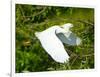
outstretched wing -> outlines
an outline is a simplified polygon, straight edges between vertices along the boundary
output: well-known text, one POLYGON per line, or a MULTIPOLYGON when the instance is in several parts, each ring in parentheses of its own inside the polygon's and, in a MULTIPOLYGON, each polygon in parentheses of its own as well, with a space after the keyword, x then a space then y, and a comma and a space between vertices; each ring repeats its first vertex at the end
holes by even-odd
POLYGON ((79 45, 81 43, 81 39, 75 35, 75 34, 70 31, 66 33, 60 33, 56 34, 57 36, 63 43, 71 45, 79 45))

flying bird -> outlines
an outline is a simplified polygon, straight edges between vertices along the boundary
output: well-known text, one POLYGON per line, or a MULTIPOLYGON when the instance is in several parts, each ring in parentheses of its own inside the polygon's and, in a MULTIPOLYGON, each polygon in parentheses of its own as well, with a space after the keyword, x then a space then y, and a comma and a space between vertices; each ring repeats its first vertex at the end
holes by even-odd
POLYGON ((73 24, 69 23, 62 25, 61 26, 57 25, 51 27, 41 32, 35 32, 36 37, 39 39, 42 46, 48 54, 52 57, 54 61, 61 63, 65 63, 66 61, 66 64, 69 60, 69 56, 64 47, 63 43, 71 45, 79 45, 81 43, 81 39, 78 37, 73 33, 72 32, 70 29, 72 26, 73 28, 73 24))

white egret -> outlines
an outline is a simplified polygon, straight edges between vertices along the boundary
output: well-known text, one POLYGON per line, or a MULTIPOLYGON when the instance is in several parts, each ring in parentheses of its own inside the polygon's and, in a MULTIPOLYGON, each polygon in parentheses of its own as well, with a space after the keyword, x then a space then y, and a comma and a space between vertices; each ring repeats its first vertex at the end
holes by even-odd
POLYGON ((40 40, 42 46, 49 55, 57 62, 62 63, 70 61, 69 60, 69 56, 64 48, 63 42, 64 43, 71 45, 79 45, 81 41, 80 38, 77 37, 69 30, 72 26, 72 24, 68 23, 61 26, 62 27, 58 26, 53 26, 41 32, 35 32, 36 37, 40 40))

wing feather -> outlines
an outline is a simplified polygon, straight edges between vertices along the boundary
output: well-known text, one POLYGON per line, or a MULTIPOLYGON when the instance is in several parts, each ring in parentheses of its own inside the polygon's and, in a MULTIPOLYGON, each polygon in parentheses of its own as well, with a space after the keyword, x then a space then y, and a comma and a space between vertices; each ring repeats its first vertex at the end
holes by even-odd
POLYGON ((79 45, 81 43, 81 39, 75 35, 75 34, 70 31, 66 33, 60 33, 56 34, 57 36, 63 43, 71 45, 79 45))

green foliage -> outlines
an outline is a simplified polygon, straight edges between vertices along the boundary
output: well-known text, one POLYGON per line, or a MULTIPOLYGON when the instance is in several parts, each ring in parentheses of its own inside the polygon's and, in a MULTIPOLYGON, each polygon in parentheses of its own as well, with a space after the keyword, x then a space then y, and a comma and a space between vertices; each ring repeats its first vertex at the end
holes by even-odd
POLYGON ((29 72, 44 71, 64 70, 81 69, 89 69, 94 68, 94 9, 88 8, 82 8, 64 7, 60 7, 42 6, 38 6, 17 4, 16 7, 16 72, 19 73, 27 71, 29 72), (73 26, 72 31, 76 33, 82 40, 82 44, 79 46, 74 46, 64 45, 66 50, 69 54, 70 55, 70 59, 69 63, 65 64, 67 63, 62 64, 55 62, 45 51, 42 47, 39 41, 34 34, 37 31, 42 31, 50 27, 50 26, 59 25, 65 24, 66 23, 72 23, 74 24, 74 28, 73 26))

